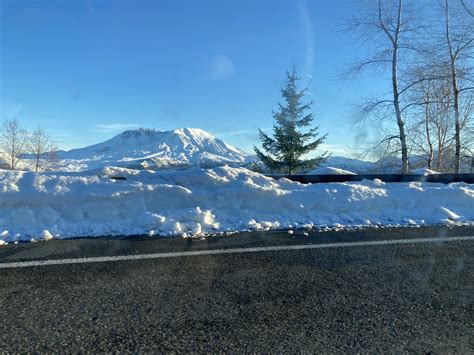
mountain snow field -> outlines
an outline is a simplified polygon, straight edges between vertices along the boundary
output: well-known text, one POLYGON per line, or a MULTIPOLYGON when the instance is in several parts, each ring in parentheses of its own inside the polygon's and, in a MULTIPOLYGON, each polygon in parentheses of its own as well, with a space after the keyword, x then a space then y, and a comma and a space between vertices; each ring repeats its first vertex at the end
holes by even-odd
MULTIPOLYGON (((110 166, 118 166, 127 168, 146 169, 162 169, 198 167, 212 167, 225 165, 236 166, 244 166, 253 162, 255 158, 215 137, 209 133, 199 128, 182 128, 171 131, 161 131, 153 129, 141 128, 139 129, 125 131, 106 141, 93 145, 68 151, 58 151, 56 164, 52 170, 61 171, 82 171, 110 166)), ((24 154, 25 164, 31 156, 24 154)))
POLYGON ((355 173, 351 171, 346 170, 339 168, 327 166, 321 166, 307 173, 307 175, 355 175, 355 173))
MULTIPOLYGON (((211 168, 226 165, 236 167, 249 167, 251 163, 257 162, 256 156, 249 154, 198 128, 181 128, 170 131, 163 131, 146 128, 125 131, 103 142, 89 146, 65 151, 61 150, 57 152, 54 159, 46 168, 50 171, 77 172, 113 166, 134 169, 161 170, 166 169, 211 168)), ((400 171, 400 160, 395 157, 386 157, 374 162, 339 156, 332 156, 309 174, 389 173, 396 173, 400 171)), ((34 170, 34 157, 30 154, 23 154, 22 159, 18 164, 18 170, 34 170)), ((9 159, 4 153, 0 151, 0 168, 7 168, 9 159)), ((422 157, 412 156, 411 161, 413 166, 423 166, 422 157)), ((416 173, 425 175, 431 172, 427 169, 418 169, 416 173)))
POLYGON ((110 167, 82 172, 61 172, 39 173, 0 170, 0 243, 58 238, 133 235, 197 237, 211 234, 251 230, 372 226, 408 226, 446 224, 474 224, 474 186, 464 183, 441 184, 414 182, 410 183, 384 183, 379 180, 344 183, 320 184, 302 184, 284 179, 275 180, 245 169, 225 166, 209 169, 168 170, 162 171, 138 170, 110 167))

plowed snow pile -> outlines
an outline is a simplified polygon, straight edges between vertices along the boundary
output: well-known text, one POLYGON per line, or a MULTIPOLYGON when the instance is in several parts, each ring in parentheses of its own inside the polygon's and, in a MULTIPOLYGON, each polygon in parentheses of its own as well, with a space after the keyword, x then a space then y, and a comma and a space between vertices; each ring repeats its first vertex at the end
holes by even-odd
POLYGON ((115 168, 77 173, 49 173, 13 172, 0 170, 0 244, 21 240, 61 238, 84 236, 125 235, 145 234, 167 236, 194 236, 231 231, 277 229, 288 228, 420 225, 462 223, 474 224, 474 185, 455 183, 448 185, 428 183, 385 183, 376 180, 359 182, 306 185, 284 180, 277 181, 241 168, 221 167, 220 168, 154 172, 115 168), (127 180, 117 180, 110 177, 121 177, 127 180))

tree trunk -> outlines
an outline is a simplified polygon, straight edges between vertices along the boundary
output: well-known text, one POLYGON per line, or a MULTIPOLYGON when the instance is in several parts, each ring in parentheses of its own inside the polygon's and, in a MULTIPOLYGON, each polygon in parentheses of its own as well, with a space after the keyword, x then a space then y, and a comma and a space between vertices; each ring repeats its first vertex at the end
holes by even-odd
POLYGON ((291 142, 290 146, 290 150, 289 165, 289 175, 292 175, 293 171, 293 138, 291 138, 290 142, 291 142))
POLYGON ((12 141, 12 145, 11 150, 12 148, 10 159, 11 157, 11 170, 15 170, 16 165, 15 162, 16 147, 15 138, 13 137, 12 141))
POLYGON ((443 154, 443 147, 441 139, 441 135, 439 133, 438 138, 438 148, 437 165, 437 170, 438 172, 442 172, 441 169, 443 154))
POLYGON ((459 90, 457 80, 456 55, 454 55, 451 43, 449 21, 449 0, 445 0, 445 12, 446 40, 448 48, 450 61, 451 77, 451 81, 453 92, 453 106, 455 117, 455 173, 460 173, 461 147, 461 127, 460 123, 459 102, 459 90))
POLYGON ((35 172, 38 172, 40 163, 40 156, 38 153, 36 157, 35 172))
POLYGON ((400 94, 398 84, 398 62, 399 38, 401 31, 401 20, 403 4, 403 0, 398 1, 397 25, 394 34, 390 33, 382 18, 382 7, 381 0, 379 0, 378 5, 379 19, 380 25, 392 44, 392 59, 391 63, 392 69, 392 83, 393 103, 399 132, 399 136, 401 148, 402 162, 402 173, 408 173, 409 169, 408 162, 408 152, 406 138, 405 127, 400 106, 400 94))
POLYGON ((455 172, 460 173, 461 150, 461 129, 460 124, 459 101, 459 92, 457 88, 456 76, 454 74, 453 79, 454 101, 455 123, 455 172))
POLYGON ((402 173, 408 173, 409 169, 408 162, 408 152, 406 139, 405 126, 402 116, 400 106, 400 102, 398 84, 398 74, 397 70, 398 58, 398 45, 394 44, 393 50, 392 63, 392 80, 393 96, 393 100, 399 132, 399 137, 401 145, 402 163, 402 173))
POLYGON ((428 169, 431 169, 434 157, 434 152, 433 145, 430 134, 431 134, 429 126, 429 98, 428 96, 427 101, 425 104, 425 127, 427 139, 427 142, 429 150, 428 161, 427 160, 428 169))

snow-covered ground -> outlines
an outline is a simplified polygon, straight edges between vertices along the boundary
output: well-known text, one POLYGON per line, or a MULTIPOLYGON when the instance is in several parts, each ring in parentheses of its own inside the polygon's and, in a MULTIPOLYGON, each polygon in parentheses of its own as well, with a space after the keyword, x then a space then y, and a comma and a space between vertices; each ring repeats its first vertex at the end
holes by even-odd
POLYGON ((419 168, 421 169, 416 169, 411 171, 411 174, 418 175, 431 175, 440 174, 439 172, 426 168, 419 168))
MULTIPOLYGON (((356 175, 354 172, 335 167, 327 166, 323 165, 307 173, 307 175, 356 175)), ((420 169, 415 169, 410 172, 410 174, 427 176, 428 175, 440 174, 439 172, 426 168, 418 168, 420 169)))
POLYGON ((201 236, 206 234, 250 230, 370 226, 428 225, 433 224, 474 223, 474 186, 464 183, 455 183, 448 185, 415 182, 411 183, 385 183, 376 180, 359 182, 305 185, 287 180, 277 181, 242 168, 222 167, 210 169, 199 169, 158 171, 138 170, 110 167, 81 173, 37 173, 0 170, 0 243, 36 239, 66 238, 84 236, 123 235, 145 234, 167 236, 201 236), (127 180, 116 180, 109 177, 123 177, 127 180))

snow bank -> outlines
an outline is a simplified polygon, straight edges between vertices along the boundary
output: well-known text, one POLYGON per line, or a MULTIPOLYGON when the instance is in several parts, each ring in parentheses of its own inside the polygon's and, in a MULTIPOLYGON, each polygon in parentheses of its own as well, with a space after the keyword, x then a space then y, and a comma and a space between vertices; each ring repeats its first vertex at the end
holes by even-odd
POLYGON ((207 170, 167 171, 157 172, 114 168, 78 173, 42 173, 0 171, 0 244, 20 240, 63 238, 82 236, 125 235, 143 234, 169 236, 194 236, 231 231, 316 227, 343 227, 385 225, 416 225, 462 223, 474 223, 474 185, 455 183, 448 185, 415 182, 409 183, 386 184, 378 180, 346 183, 304 185, 284 179, 277 181, 241 168, 221 167, 207 170), (111 179, 110 177, 126 178, 126 180, 111 179))
POLYGON ((420 169, 416 169, 412 170, 411 174, 420 175, 424 175, 424 176, 436 174, 440 174, 439 172, 426 168, 418 168, 420 169))

